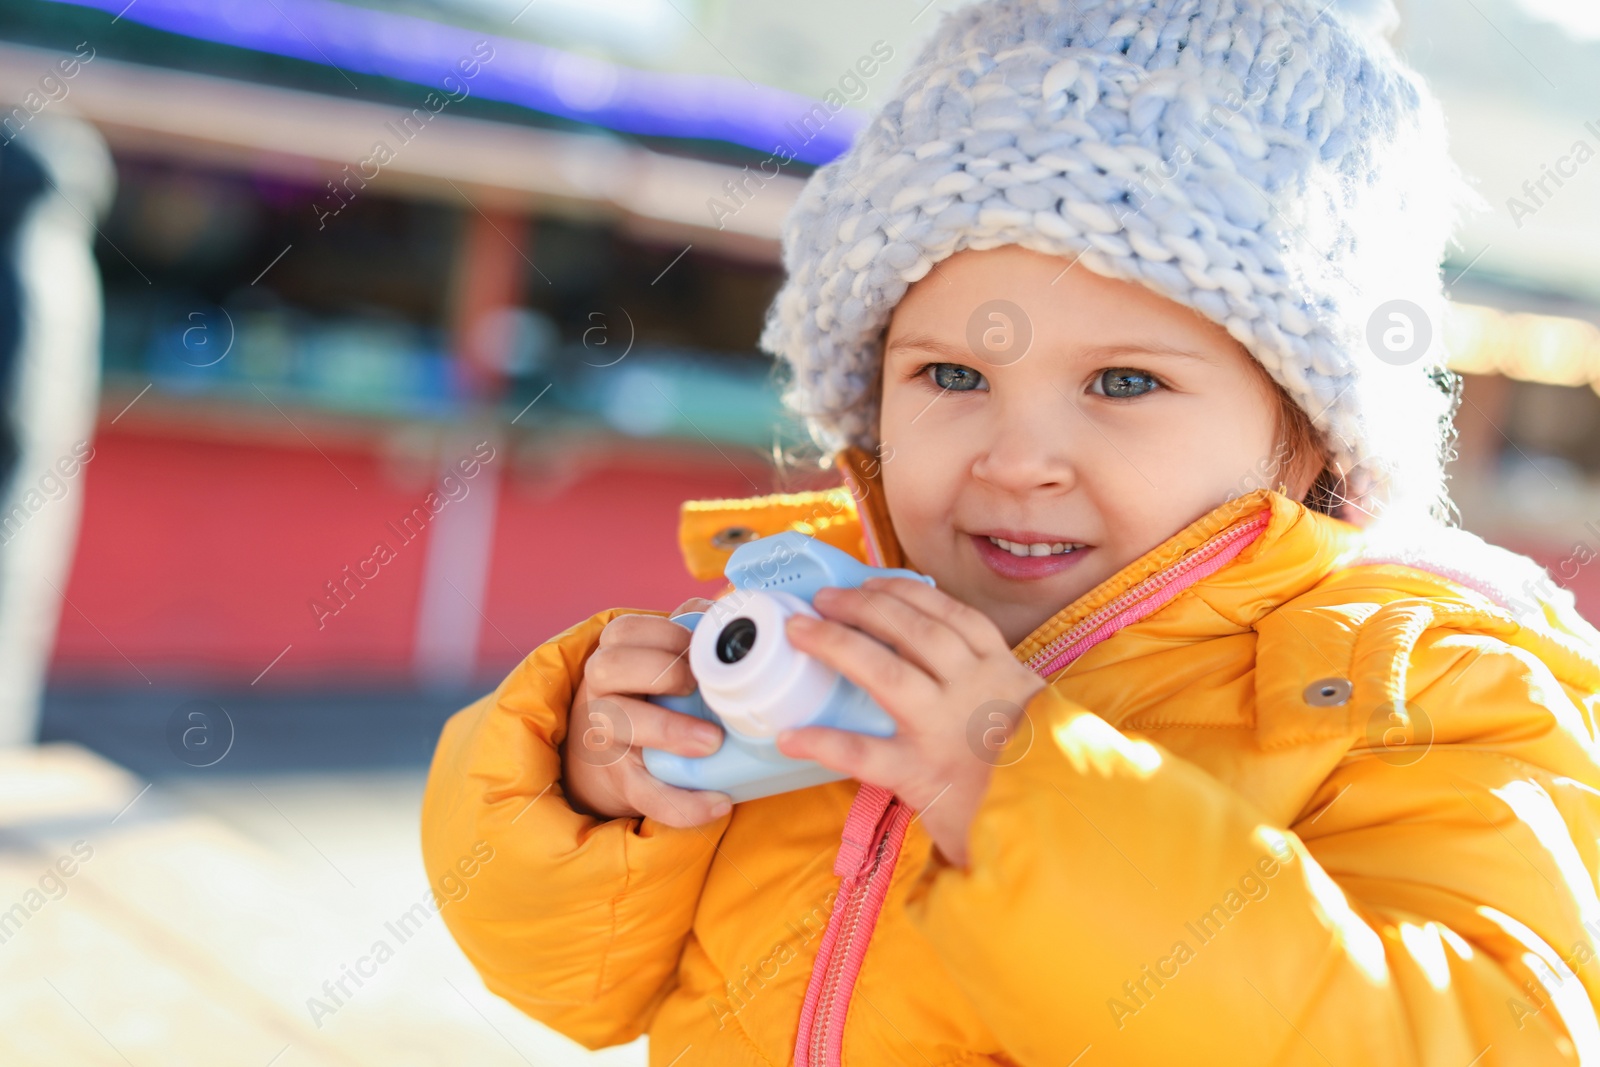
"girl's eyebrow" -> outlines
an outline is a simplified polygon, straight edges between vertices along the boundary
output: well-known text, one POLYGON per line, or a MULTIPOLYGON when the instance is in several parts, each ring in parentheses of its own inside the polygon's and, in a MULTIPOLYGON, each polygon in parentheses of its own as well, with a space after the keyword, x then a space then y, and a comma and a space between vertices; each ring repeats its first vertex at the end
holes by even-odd
POLYGON ((963 346, 948 343, 927 335, 911 334, 896 339, 887 346, 886 353, 902 349, 917 349, 943 356, 953 361, 977 358, 975 353, 963 346))
MULTIPOLYGON (((1215 363, 1215 357, 1205 353, 1180 347, 1156 340, 1100 345, 1078 350, 1074 355, 1081 360, 1094 361, 1121 357, 1158 356, 1169 356, 1215 363)), ((885 354, 901 349, 917 349, 939 355, 955 362, 975 359, 986 362, 981 355, 964 346, 950 343, 928 335, 911 334, 896 339, 888 347, 885 354)))
POLYGON ((1176 346, 1164 342, 1151 341, 1097 346, 1082 350, 1078 353, 1080 357, 1094 360, 1124 356, 1144 356, 1149 355, 1168 356, 1191 359, 1206 362, 1215 362, 1215 357, 1206 353, 1176 346))

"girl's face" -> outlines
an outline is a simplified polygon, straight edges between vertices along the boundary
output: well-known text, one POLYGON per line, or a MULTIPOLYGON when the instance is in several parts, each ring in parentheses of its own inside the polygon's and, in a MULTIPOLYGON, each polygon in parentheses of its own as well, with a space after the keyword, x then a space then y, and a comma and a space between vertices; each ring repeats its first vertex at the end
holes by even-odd
POLYGON ((1232 496, 1284 481, 1295 500, 1310 490, 1311 474, 1282 472, 1277 395, 1243 348, 1220 325, 1135 283, 1108 279, 1062 259, 1008 245, 994 250, 958 252, 910 288, 894 312, 886 334, 881 406, 882 482, 893 525, 911 566, 935 578, 940 588, 989 615, 1013 646, 1064 607, 1232 496))

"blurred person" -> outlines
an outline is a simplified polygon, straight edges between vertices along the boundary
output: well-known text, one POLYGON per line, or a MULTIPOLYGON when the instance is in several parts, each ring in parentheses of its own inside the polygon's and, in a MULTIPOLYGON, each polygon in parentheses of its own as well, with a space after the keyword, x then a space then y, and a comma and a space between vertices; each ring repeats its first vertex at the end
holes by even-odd
MULTIPOLYGON (((897 723, 890 739, 812 727, 778 734, 778 748, 849 777, 744 803, 655 781, 637 748, 706 756, 723 741, 716 726, 645 702, 644 695, 692 692, 685 630, 654 610, 608 609, 553 637, 443 731, 423 804, 422 854, 435 879, 486 841, 498 856, 445 921, 491 991, 591 1049, 649 1036, 652 1064, 1107 1063, 1548 1064, 1600 1060, 1599 748, 1600 636, 1532 563, 1453 527, 1444 473, 1458 388, 1437 345, 1398 361, 1368 347, 1367 325, 1390 300, 1437 317, 1443 249, 1472 195, 1448 158, 1437 101, 1385 40, 1389 9, 1306 0, 989 0, 948 15, 900 87, 846 155, 811 177, 784 230, 787 277, 762 340, 790 369, 785 400, 850 486, 862 560, 931 574, 937 589, 901 577, 816 596, 820 620, 789 619, 788 639, 866 689, 897 723), (587 725, 606 702, 625 713, 632 743, 619 759, 593 759, 587 725), (974 744, 999 713, 1006 745, 974 744)), ((699 512, 762 535, 841 520, 821 493, 699 503, 699 512)), ((692 570, 726 559, 711 543, 685 544, 692 570)))
POLYGON ((114 170, 106 144, 93 126, 72 117, 49 113, 33 116, 21 130, 6 129, 0 149, 0 745, 34 742, 45 675, 59 620, 82 507, 85 466, 90 460, 99 386, 102 292, 93 250, 96 220, 108 209, 114 189, 114 170))

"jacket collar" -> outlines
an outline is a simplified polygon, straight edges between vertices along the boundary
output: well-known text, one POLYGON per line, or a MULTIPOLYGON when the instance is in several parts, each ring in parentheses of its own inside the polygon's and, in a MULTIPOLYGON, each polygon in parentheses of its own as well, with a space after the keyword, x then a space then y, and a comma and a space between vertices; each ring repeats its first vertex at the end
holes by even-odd
POLYGON ((875 566, 897 568, 906 566, 904 554, 892 525, 881 483, 881 460, 856 446, 847 446, 835 457, 835 464, 854 501, 868 562, 875 566))
MULTIPOLYGON (((1159 588, 1160 576, 1235 527, 1265 513, 1266 527, 1231 563, 1202 580, 1218 610, 1218 624, 1229 633, 1251 628, 1263 615, 1310 589, 1332 571, 1354 559, 1361 549, 1361 532, 1357 527, 1314 511, 1272 490, 1262 489, 1223 503, 1050 617, 1012 650, 1020 659, 1030 660, 1089 618, 1135 590, 1159 588)), ((896 567, 908 565, 887 511, 881 484, 881 460, 852 445, 840 452, 835 463, 856 502, 863 540, 874 565, 896 567)))

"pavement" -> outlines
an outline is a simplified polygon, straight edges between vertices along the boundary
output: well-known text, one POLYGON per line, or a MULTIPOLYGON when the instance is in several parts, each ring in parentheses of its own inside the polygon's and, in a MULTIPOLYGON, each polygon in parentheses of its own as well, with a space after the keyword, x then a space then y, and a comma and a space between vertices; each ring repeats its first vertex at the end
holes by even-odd
POLYGON ((64 743, 0 751, 0 1011, 0 1064, 131 1067, 249 1067, 497 1065, 644 1067, 647 1039, 592 1054, 487 992, 435 913, 414 908, 428 891, 417 842, 423 771, 417 769, 253 774, 148 782, 79 746, 64 743))

